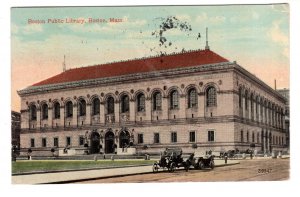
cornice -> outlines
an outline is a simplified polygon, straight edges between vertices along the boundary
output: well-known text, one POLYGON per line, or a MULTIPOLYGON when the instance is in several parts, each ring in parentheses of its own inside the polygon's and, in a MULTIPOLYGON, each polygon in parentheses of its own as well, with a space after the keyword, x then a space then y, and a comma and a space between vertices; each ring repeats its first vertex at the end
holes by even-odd
POLYGON ((174 77, 179 74, 188 74, 198 72, 211 71, 223 69, 227 69, 233 65, 229 62, 222 62, 224 63, 210 64, 200 65, 192 67, 184 68, 179 68, 160 71, 149 72, 145 73, 139 73, 135 74, 125 75, 114 77, 102 78, 86 80, 70 82, 64 83, 52 84, 40 86, 32 86, 17 92, 21 96, 36 94, 40 93, 51 92, 56 90, 69 89, 80 87, 96 86, 109 84, 114 83, 126 82, 127 81, 151 79, 164 76, 170 76, 174 75, 174 77))

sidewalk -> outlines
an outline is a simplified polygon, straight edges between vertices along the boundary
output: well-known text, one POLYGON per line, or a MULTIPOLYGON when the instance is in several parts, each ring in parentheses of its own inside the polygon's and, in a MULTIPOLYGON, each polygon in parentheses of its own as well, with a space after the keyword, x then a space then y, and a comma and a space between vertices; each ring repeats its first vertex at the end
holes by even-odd
MULTIPOLYGON (((20 175, 16 175, 12 176, 12 184, 39 184, 60 183, 65 183, 72 182, 78 180, 85 180, 101 178, 105 178, 123 176, 139 174, 143 174, 152 173, 152 164, 147 166, 138 166, 119 168, 101 169, 85 170, 57 172, 49 172, 45 173, 20 175)), ((228 165, 234 165, 239 163, 239 160, 228 160, 227 164, 224 163, 224 160, 215 160, 215 167, 220 167, 228 165)))

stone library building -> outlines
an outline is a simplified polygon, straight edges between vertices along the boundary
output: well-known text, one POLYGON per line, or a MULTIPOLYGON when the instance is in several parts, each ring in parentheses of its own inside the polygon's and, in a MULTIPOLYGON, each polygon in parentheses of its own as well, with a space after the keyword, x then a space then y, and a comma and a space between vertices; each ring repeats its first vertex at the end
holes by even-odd
POLYGON ((286 147, 285 108, 285 98, 272 88, 238 64, 230 61, 214 52, 207 45, 204 50, 194 50, 109 63, 66 70, 59 74, 34 84, 17 92, 21 98, 21 128, 20 141, 21 155, 26 155, 29 149, 32 155, 50 156, 55 150, 59 156, 67 155, 104 154, 133 155, 147 153, 156 154, 168 148, 180 147, 185 154, 197 151, 223 151, 236 149, 243 151, 255 146, 256 151, 263 153, 269 153, 273 151, 284 151, 286 147))

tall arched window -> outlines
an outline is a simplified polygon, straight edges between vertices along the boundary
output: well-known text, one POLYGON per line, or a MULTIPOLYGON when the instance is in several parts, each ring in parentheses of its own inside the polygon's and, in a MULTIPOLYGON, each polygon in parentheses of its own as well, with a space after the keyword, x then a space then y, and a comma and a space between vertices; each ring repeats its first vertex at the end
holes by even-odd
POLYGON ((106 105, 107 109, 107 113, 109 114, 113 114, 114 112, 114 98, 112 97, 108 97, 107 100, 107 107, 106 105))
POLYGON ((239 91, 239 107, 242 108, 242 103, 243 105, 242 98, 242 89, 240 86, 239 91))
POLYGON ((253 95, 251 92, 250 99, 250 107, 251 115, 251 119, 255 118, 254 117, 254 106, 253 99, 254 101, 253 95))
POLYGON ((66 104, 66 117, 73 117, 73 105, 71 101, 68 101, 66 104))
POLYGON ((252 142, 255 142, 255 135, 253 131, 252 134, 252 142))
POLYGON ((260 135, 258 131, 257 136, 257 143, 260 143, 260 135))
POLYGON ((178 92, 177 90, 173 90, 170 94, 170 109, 178 109, 179 107, 178 96, 178 92))
POLYGON ((140 93, 137 97, 137 110, 138 112, 142 112, 145 111, 145 97, 143 93, 140 93))
POLYGON ((193 88, 189 90, 188 93, 188 108, 198 107, 197 106, 197 93, 195 88, 193 88))
POLYGON ((84 99, 80 99, 78 103, 79 107, 79 116, 85 116, 86 114, 86 101, 84 99))
POLYGON ((215 87, 214 87, 210 86, 212 87, 207 88, 206 93, 206 99, 207 107, 209 107, 216 106, 217 104, 217 98, 216 91, 215 87))
POLYGON ((95 115, 99 115, 100 113, 100 100, 98 98, 94 98, 92 102, 92 114, 95 115))
POLYGON ((37 118, 37 110, 35 105, 31 105, 30 108, 30 119, 32 120, 36 120, 37 118))
POLYGON ((48 119, 48 106, 45 102, 42 106, 42 119, 48 119))
POLYGON ((246 134, 247 140, 248 143, 249 141, 249 132, 247 130, 247 136, 246 134))
POLYGON ((248 91, 246 89, 245 94, 245 109, 248 110, 248 91))
POLYGON ((121 113, 129 112, 129 96, 127 95, 123 95, 121 98, 121 113))
POLYGON ((54 118, 56 119, 60 118, 60 105, 57 101, 55 104, 54 102, 54 118))
POLYGON ((256 113, 256 119, 258 122, 259 118, 259 111, 258 113, 259 107, 259 98, 260 97, 256 96, 256 105, 255 109, 256 113))
POLYGON ((160 92, 155 92, 153 95, 153 110, 161 110, 162 108, 161 109, 162 100, 162 96, 160 92))

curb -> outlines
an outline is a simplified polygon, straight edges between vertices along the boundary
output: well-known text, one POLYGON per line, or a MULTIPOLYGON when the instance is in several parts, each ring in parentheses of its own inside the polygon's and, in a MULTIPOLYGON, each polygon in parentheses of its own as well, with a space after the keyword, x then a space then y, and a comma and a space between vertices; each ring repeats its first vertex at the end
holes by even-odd
POLYGON ((58 170, 46 171, 38 171, 32 172, 16 173, 12 173, 12 176, 17 176, 28 175, 43 174, 52 173, 69 172, 81 171, 98 170, 108 169, 121 168, 135 167, 146 166, 152 166, 152 164, 142 164, 140 165, 133 165, 123 166, 107 167, 101 167, 91 168, 75 169, 58 170))

